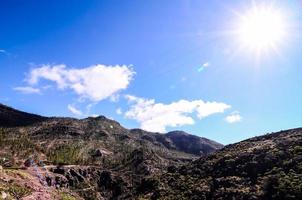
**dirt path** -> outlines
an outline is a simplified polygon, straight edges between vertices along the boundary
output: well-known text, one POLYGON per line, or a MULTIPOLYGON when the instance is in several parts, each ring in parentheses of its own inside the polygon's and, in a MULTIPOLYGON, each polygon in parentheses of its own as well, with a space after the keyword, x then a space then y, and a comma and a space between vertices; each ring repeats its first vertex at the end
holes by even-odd
MULTIPOLYGON (((33 189, 34 192, 29 196, 23 198, 23 200, 47 200, 54 199, 55 192, 53 187, 45 186, 43 184, 39 178, 37 172, 35 168, 31 167, 26 170, 25 171, 29 174, 31 178, 30 183, 29 182, 25 183, 25 185, 33 189)), ((38 171, 43 177, 45 172, 43 172, 41 168, 38 168, 38 171)))

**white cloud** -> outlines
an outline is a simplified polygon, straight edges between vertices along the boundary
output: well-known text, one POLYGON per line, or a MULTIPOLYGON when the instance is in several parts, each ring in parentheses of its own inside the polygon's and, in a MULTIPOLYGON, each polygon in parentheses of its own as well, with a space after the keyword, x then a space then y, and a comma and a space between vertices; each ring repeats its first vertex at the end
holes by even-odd
POLYGON ((46 85, 42 87, 43 90, 47 90, 52 88, 52 86, 50 85, 46 85))
POLYGON ((120 115, 123 113, 121 108, 117 108, 116 111, 117 114, 120 115))
POLYGON ((239 112, 234 112, 232 113, 225 118, 225 120, 229 123, 233 123, 240 122, 242 119, 241 114, 240 116, 239 112))
POLYGON ((205 102, 201 100, 190 101, 186 100, 178 100, 180 101, 169 103, 171 104, 156 103, 154 99, 146 99, 128 95, 126 97, 131 104, 132 104, 129 111, 125 112, 125 117, 130 119, 134 119, 139 122, 142 129, 155 132, 166 132, 166 127, 176 127, 184 125, 191 125, 195 123, 194 119, 191 115, 194 113, 197 113, 197 117, 201 119, 216 113, 221 113, 227 109, 231 107, 225 103, 209 102, 205 102))
POLYGON ((118 102, 120 97, 119 94, 115 94, 110 96, 110 101, 113 102, 118 102))
POLYGON ((74 104, 69 104, 67 107, 70 112, 74 115, 78 117, 97 117, 100 115, 93 113, 91 113, 91 109, 95 104, 96 103, 91 103, 85 106, 85 109, 86 110, 82 111, 74 106, 74 104))
POLYGON ((227 109, 231 107, 231 106, 224 103, 215 102, 205 102, 201 100, 196 100, 198 101, 192 101, 194 102, 196 107, 197 115, 200 119, 204 118, 216 113, 222 113, 227 109))
POLYGON ((15 90, 20 92, 24 94, 39 94, 41 93, 40 89, 31 87, 29 86, 25 86, 27 87, 18 87, 12 88, 15 90))
POLYGON ((87 105, 86 106, 86 113, 89 114, 90 113, 93 106, 95 106, 96 103, 91 103, 87 105))
POLYGON ((131 68, 131 66, 121 65, 111 66, 99 65, 95 65, 80 69, 68 68, 64 65, 45 65, 31 70, 28 76, 27 82, 31 85, 37 85, 41 79, 43 79, 57 83, 56 84, 58 89, 62 90, 71 89, 83 99, 89 99, 92 101, 97 102, 110 97, 114 99, 118 92, 122 90, 127 88, 135 73, 131 68))
POLYGON ((81 110, 80 112, 80 110, 76 108, 72 105, 69 104, 67 107, 69 111, 73 114, 77 116, 82 116, 83 114, 81 110))

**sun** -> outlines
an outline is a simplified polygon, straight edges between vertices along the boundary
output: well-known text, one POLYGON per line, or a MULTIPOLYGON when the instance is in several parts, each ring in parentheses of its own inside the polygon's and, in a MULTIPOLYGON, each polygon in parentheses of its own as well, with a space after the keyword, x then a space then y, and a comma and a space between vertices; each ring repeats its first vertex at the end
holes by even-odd
POLYGON ((250 10, 240 17, 238 28, 238 36, 240 43, 243 47, 248 48, 259 53, 259 52, 266 51, 270 49, 277 49, 279 45, 283 42, 287 34, 286 22, 284 14, 279 10, 275 8, 271 7, 261 6, 263 7, 255 7, 250 10))

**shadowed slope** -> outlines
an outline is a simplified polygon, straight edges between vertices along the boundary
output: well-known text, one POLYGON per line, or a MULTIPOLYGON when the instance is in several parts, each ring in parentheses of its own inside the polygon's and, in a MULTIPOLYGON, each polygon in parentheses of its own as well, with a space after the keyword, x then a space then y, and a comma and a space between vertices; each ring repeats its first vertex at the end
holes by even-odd
POLYGON ((202 199, 209 200, 240 199, 245 200, 268 199, 276 199, 280 200, 289 199, 302 199, 302 129, 300 128, 270 134, 253 138, 234 144, 225 146, 223 149, 178 168, 170 167, 168 173, 164 173, 157 178, 154 178, 148 181, 155 183, 148 189, 143 192, 146 199, 163 199, 167 200, 172 199, 202 199))
POLYGON ((46 120, 47 118, 45 117, 20 111, 17 110, 7 106, 0 104, 0 126, 3 127, 10 127, 23 126, 32 125, 32 124, 46 120))

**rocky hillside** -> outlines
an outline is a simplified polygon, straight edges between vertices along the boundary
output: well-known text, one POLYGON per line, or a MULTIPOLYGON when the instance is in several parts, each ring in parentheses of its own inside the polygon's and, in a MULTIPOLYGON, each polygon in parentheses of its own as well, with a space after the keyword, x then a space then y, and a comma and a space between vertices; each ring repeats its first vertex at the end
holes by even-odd
POLYGON ((146 177, 150 177, 162 173, 169 165, 179 166, 198 158, 198 156, 207 154, 222 148, 222 145, 210 140, 191 135, 183 132, 171 132, 167 134, 152 133, 137 129, 128 130, 115 121, 102 116, 80 120, 71 118, 48 118, 23 112, 4 106, 0 106, 0 165, 4 168, 0 174, 0 193, 3 192, 11 198, 37 199, 39 195, 43 199, 61 199, 60 195, 69 195, 72 199, 135 199, 137 194, 136 189, 146 177), (31 187, 30 181, 36 187, 31 187), (37 189, 44 192, 37 192, 37 189))
POLYGON ((234 144, 226 146, 221 150, 180 167, 169 166, 168 171, 154 177, 145 180, 139 190, 141 199, 178 199, 190 199, 194 200, 205 199, 217 200, 234 199, 239 200, 276 199, 280 200, 293 199, 302 199, 302 128, 275 133, 253 138, 234 144))
POLYGON ((267 134, 224 147, 216 142, 180 131, 174 131, 166 134, 152 133, 139 129, 128 130, 118 123, 103 116, 79 120, 71 118, 48 118, 32 115, 1 106, 1 115, 9 117, 3 119, 0 129, 0 199, 47 200, 51 199, 70 200, 84 199, 97 200, 133 199, 144 200, 150 199, 175 200, 183 199, 196 200, 252 200, 265 199, 288 200, 302 199, 302 128, 267 134), (13 125, 5 125, 7 118, 13 125), (22 119, 30 123, 23 124, 22 119), (18 120, 14 120, 14 116, 18 116, 18 120))
POLYGON ((24 126, 29 125, 46 120, 48 118, 37 115, 27 113, 25 112, 19 111, 9 107, 2 104, 0 104, 0 127, 7 127, 24 126))
POLYGON ((224 146, 216 142, 210 140, 206 138, 201 138, 197 136, 188 134, 188 133, 181 131, 173 131, 166 134, 165 133, 165 137, 169 138, 172 142, 177 150, 180 151, 197 155, 205 155, 215 151, 222 148, 224 146))

